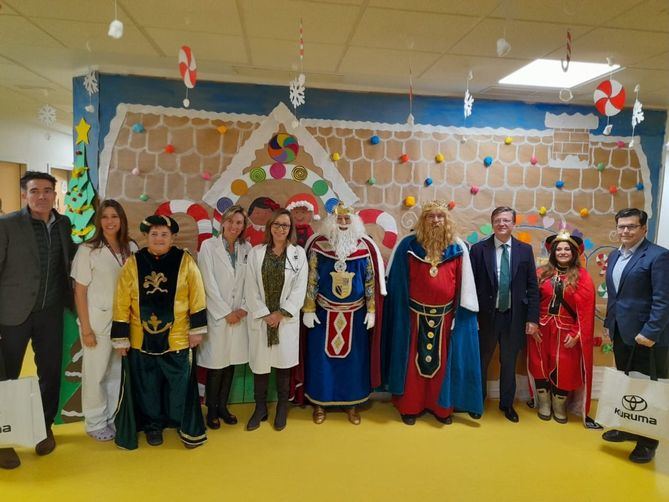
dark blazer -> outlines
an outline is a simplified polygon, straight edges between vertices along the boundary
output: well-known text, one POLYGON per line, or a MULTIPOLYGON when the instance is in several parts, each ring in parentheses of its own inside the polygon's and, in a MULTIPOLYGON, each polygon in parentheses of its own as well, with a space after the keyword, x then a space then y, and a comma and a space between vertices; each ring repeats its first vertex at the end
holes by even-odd
MULTIPOLYGON (((539 295, 533 251, 531 246, 512 237, 511 244, 511 321, 510 334, 515 346, 519 349, 523 347, 525 342, 525 322, 533 322, 538 324, 539 314, 539 295)), ((471 261, 475 280, 479 306, 479 333, 481 337, 494 336, 494 319, 498 287, 494 238, 494 234, 488 238, 473 245, 470 252, 471 261)))
POLYGON ((636 335, 640 334, 653 341, 659 346, 669 346, 669 250, 644 239, 625 267, 622 273, 618 292, 615 291, 612 273, 620 254, 618 250, 613 251, 609 256, 606 275, 606 282, 608 298, 606 319, 604 324, 613 338, 616 326, 624 343, 628 345, 634 345, 636 335))
MULTIPOLYGON (((40 277, 39 251, 27 208, 0 217, 0 324, 15 326, 25 322, 34 307, 39 287, 40 277)), ((56 218, 55 224, 58 229, 62 244, 64 265, 68 280, 68 288, 66 292, 65 305, 71 305, 72 291, 70 277, 70 265, 77 247, 71 240, 71 227, 69 218, 65 217, 54 211, 56 218)))

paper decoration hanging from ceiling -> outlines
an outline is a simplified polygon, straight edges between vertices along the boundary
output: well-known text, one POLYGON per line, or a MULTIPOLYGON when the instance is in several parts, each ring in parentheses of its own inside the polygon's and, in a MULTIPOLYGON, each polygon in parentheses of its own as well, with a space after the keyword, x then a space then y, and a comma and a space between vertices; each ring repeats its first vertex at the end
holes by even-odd
POLYGON ((304 73, 304 44, 303 27, 302 18, 299 21, 299 49, 300 73, 298 76, 289 83, 289 96, 291 103, 295 109, 304 104, 305 102, 306 77, 304 73))
POLYGON ((38 111, 38 119, 43 125, 50 126, 54 124, 56 120, 56 110, 50 104, 44 104, 38 111))
POLYGON ((623 109, 626 95, 624 87, 618 81, 611 79, 603 81, 599 84, 594 92, 593 99, 597 110, 603 115, 607 117, 615 116, 623 109))
POLYGON ((179 52, 178 62, 180 74, 186 88, 186 96, 183 102, 184 107, 188 108, 190 104, 190 101, 188 97, 188 90, 195 87, 197 79, 197 65, 196 60, 189 46, 182 46, 179 52))
POLYGON ((300 73, 298 77, 291 81, 289 85, 289 95, 291 103, 295 109, 305 103, 305 95, 306 85, 305 87, 306 78, 304 74, 300 73))
POLYGON ((470 70, 467 77, 466 86, 466 90, 464 98, 464 116, 465 120, 472 114, 473 104, 474 104, 474 100, 473 96, 469 93, 469 81, 473 79, 473 72, 470 70))
POLYGON ((630 148, 634 147, 634 139, 635 129, 637 125, 641 123, 644 119, 643 106, 638 97, 640 88, 639 84, 637 84, 634 89, 635 93, 635 101, 633 106, 632 119, 632 138, 629 143, 630 148))

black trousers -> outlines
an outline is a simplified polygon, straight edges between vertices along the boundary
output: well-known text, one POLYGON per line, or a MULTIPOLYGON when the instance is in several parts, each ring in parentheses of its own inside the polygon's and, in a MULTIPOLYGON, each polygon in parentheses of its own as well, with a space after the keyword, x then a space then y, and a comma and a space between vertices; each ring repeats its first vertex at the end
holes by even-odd
POLYGON ((487 394, 487 371, 496 347, 499 343, 500 379, 500 407, 505 408, 513 405, 516 389, 516 365, 519 349, 516 343, 512 342, 511 323, 511 308, 505 312, 495 312, 493 333, 480 333, 481 374, 484 400, 487 394))
MULTIPOLYGON (((653 347, 652 349, 638 344, 635 346, 624 344, 617 327, 613 339, 613 349, 615 362, 617 370, 626 371, 631 354, 632 360, 630 367, 630 371, 636 371, 650 376, 650 370, 651 354, 655 360, 655 364, 658 378, 669 378, 669 347, 653 347), (634 350, 633 356, 631 351, 634 350)), ((655 449, 659 445, 657 440, 637 435, 637 440, 639 444, 655 449)))
POLYGON ((15 379, 19 377, 28 342, 32 341, 35 363, 37 370, 46 427, 51 427, 58 411, 63 346, 63 305, 55 305, 36 312, 32 312, 22 324, 15 326, 0 325, 0 353, 4 361, 5 371, 7 379, 15 379))

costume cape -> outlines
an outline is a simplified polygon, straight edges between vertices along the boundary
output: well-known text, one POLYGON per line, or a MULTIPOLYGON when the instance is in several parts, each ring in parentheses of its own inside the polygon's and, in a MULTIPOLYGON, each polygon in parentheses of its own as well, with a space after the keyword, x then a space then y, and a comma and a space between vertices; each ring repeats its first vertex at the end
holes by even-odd
MULTIPOLYGON (((444 251, 441 261, 447 261, 462 255, 462 267, 460 295, 450 336, 446 371, 439 398, 439 405, 461 411, 482 414, 483 406, 477 319, 478 305, 473 274, 466 246, 462 240, 457 239, 455 243, 448 246, 444 251)), ((410 330, 409 303, 409 252, 422 259, 427 255, 424 248, 419 244, 414 233, 402 239, 394 251, 390 261, 387 285, 388 295, 384 303, 382 336, 384 359, 383 376, 389 392, 396 395, 402 395, 404 391, 409 353, 410 330)))

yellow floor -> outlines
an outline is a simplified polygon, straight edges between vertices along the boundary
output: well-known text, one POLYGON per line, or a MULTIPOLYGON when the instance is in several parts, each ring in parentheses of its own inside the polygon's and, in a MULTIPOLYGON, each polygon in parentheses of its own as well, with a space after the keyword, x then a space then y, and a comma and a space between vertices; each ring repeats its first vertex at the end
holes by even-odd
MULTIPOLYGON (((376 402, 362 413, 363 423, 357 427, 348 423, 344 413, 330 413, 324 425, 313 425, 310 409, 293 408, 285 431, 276 433, 267 422, 257 432, 245 432, 241 424, 212 432, 207 445, 189 452, 179 442, 174 431, 166 431, 163 447, 148 447, 142 435, 138 451, 121 451, 109 443, 97 443, 86 436, 81 423, 58 426, 54 429, 58 445, 55 453, 43 458, 26 449, 19 450, 23 465, 15 471, 0 471, 0 501, 166 500, 269 501, 297 500, 408 501, 420 500, 571 501, 669 501, 669 444, 661 444, 656 461, 641 467, 626 460, 632 444, 610 444, 600 440, 600 432, 585 430, 575 418, 565 425, 542 421, 524 404, 516 403, 521 422, 515 425, 505 420, 493 400, 479 423, 461 416, 450 426, 441 425, 431 416, 422 417, 413 428, 402 424, 390 403, 376 402)), ((244 422, 251 414, 252 405, 236 405, 231 408, 244 422)))

